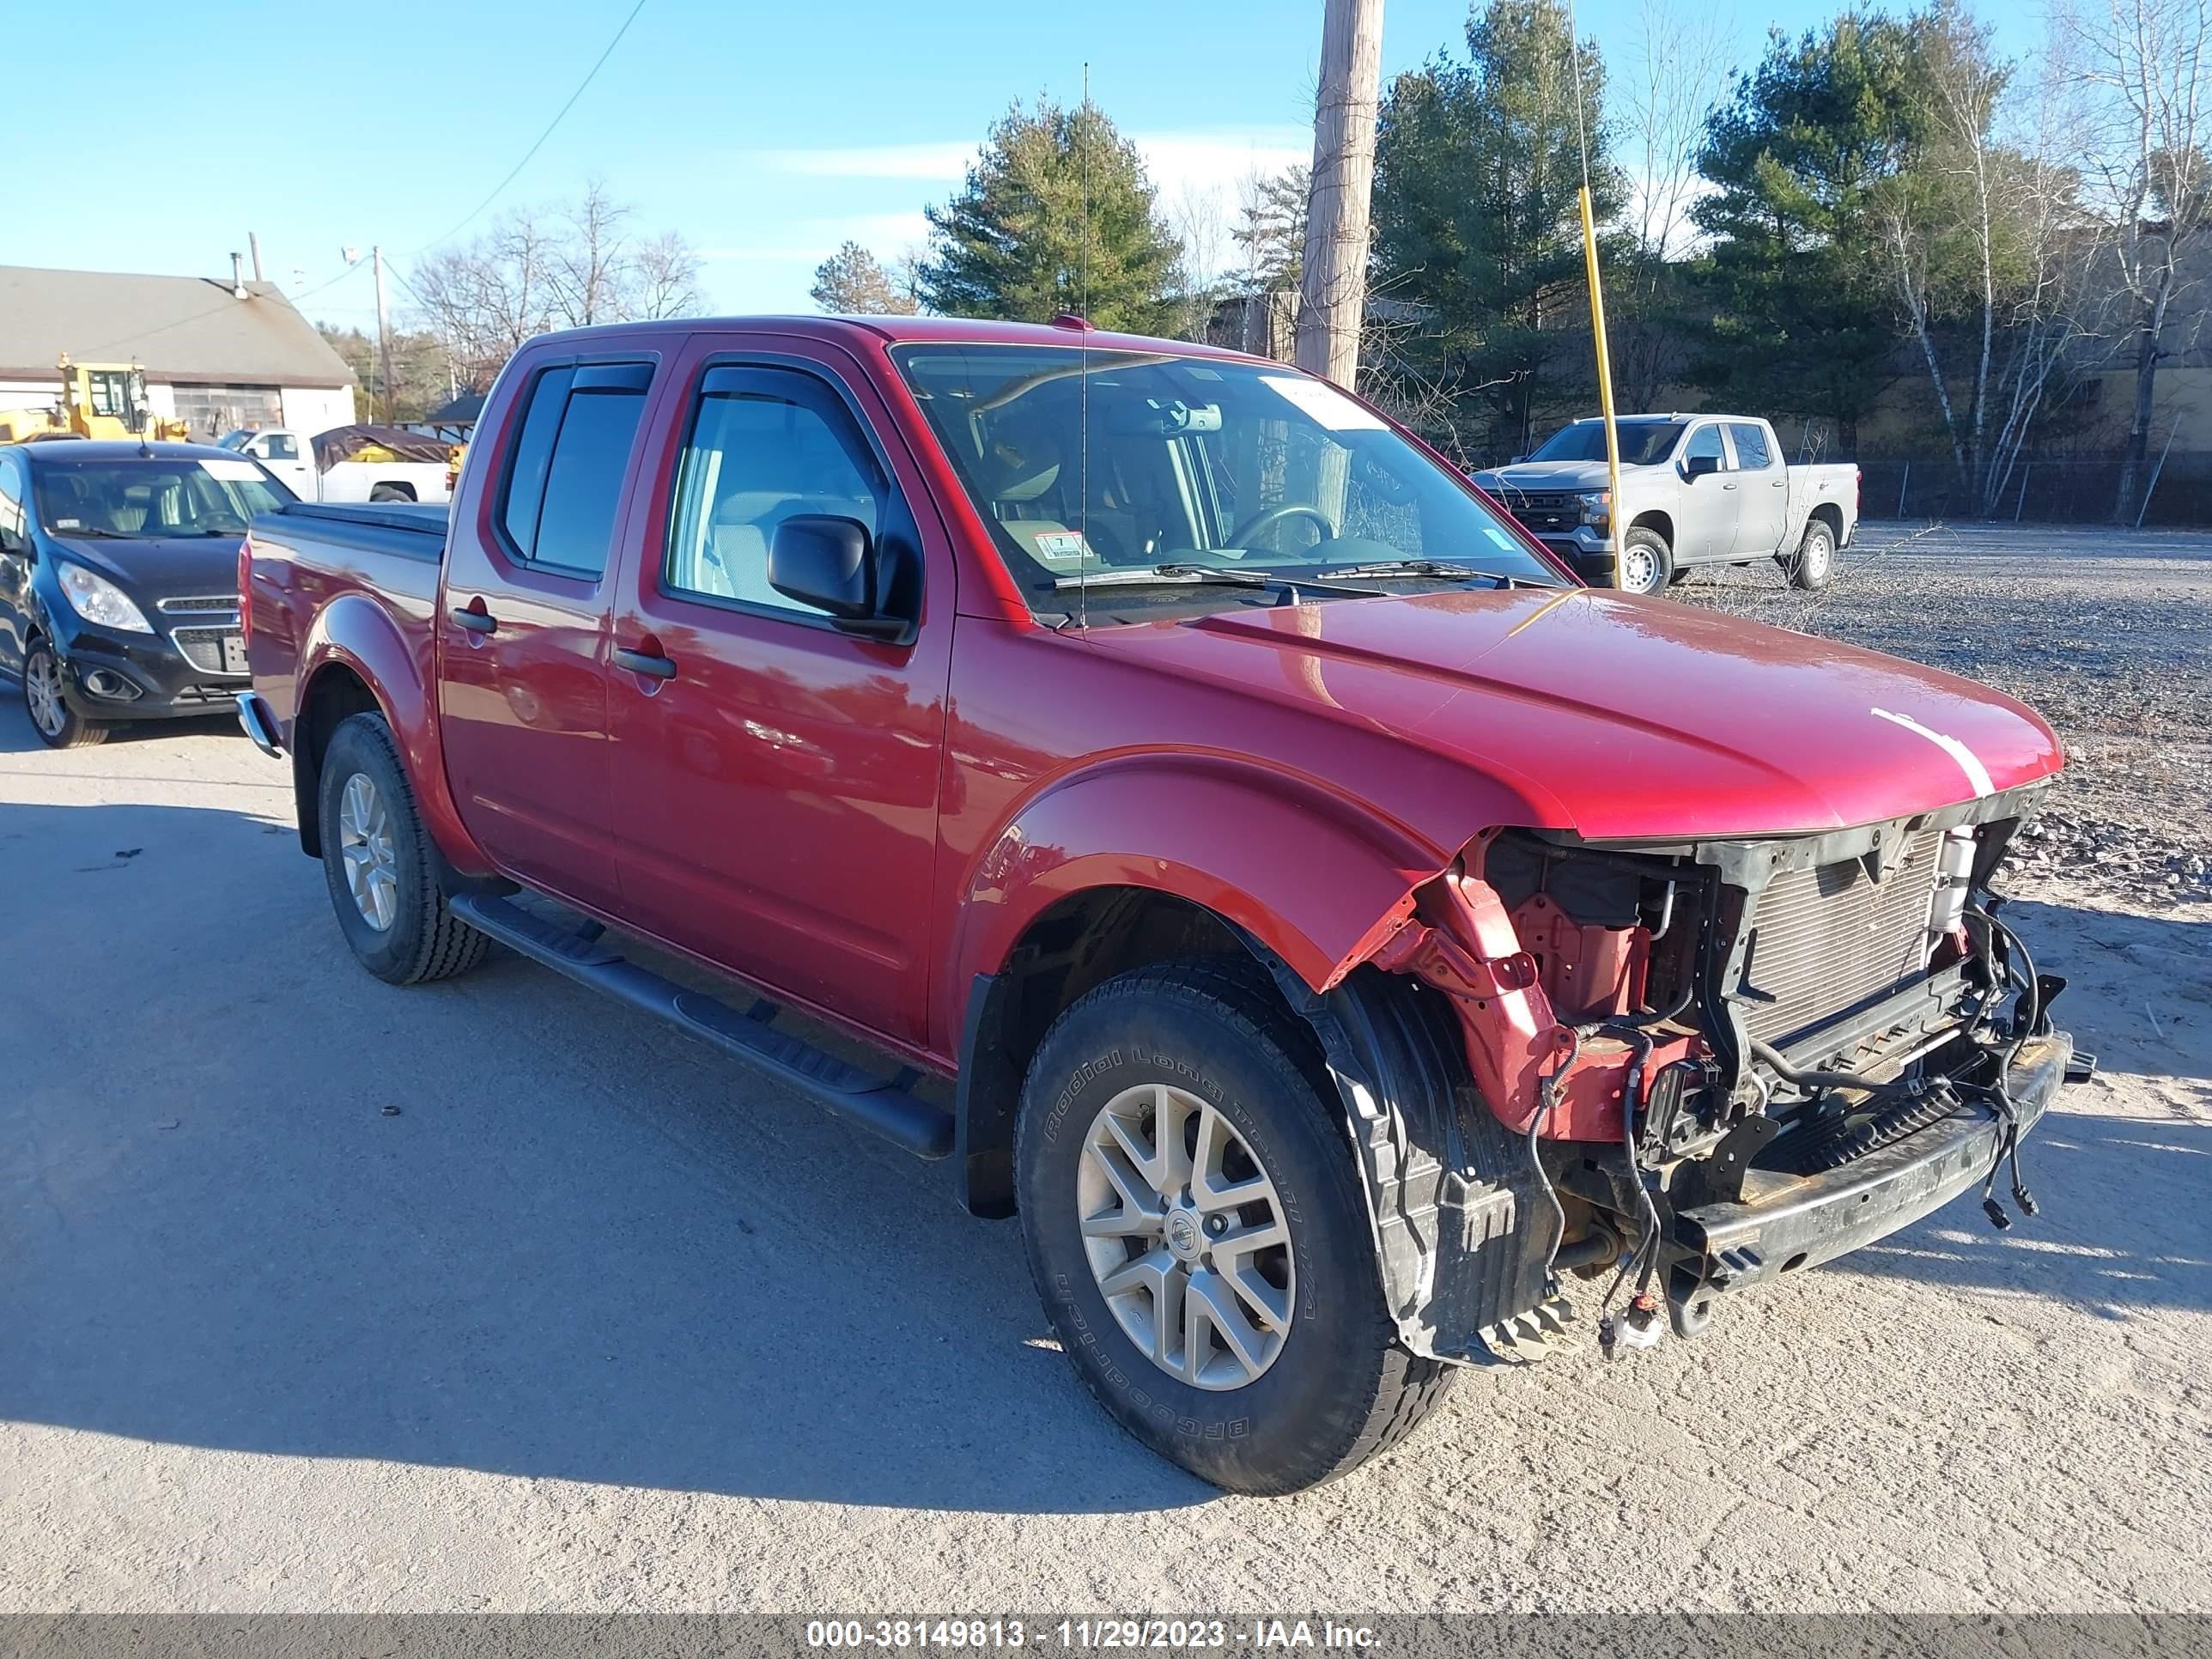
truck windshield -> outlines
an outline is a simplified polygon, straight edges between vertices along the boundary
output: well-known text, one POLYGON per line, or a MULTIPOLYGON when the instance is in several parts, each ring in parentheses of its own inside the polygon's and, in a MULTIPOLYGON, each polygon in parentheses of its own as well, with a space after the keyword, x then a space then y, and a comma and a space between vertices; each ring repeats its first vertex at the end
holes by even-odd
POLYGON ((41 463, 36 469, 36 498, 41 525, 51 535, 138 539, 178 537, 244 535, 253 515, 295 501, 298 497, 249 459, 159 458, 41 463))
MULTIPOLYGON (((1616 422, 1620 459, 1622 465, 1645 466, 1661 464, 1671 452, 1686 423, 1668 421, 1632 420, 1616 422)), ((1603 423, 1600 420, 1578 421, 1560 429, 1527 458, 1531 461, 1603 461, 1607 456, 1603 423)))
POLYGON ((1087 353, 1060 347, 911 345, 895 351, 897 365, 1034 609, 1064 615, 1073 602, 1069 577, 1105 575, 1115 611, 1150 603, 1230 605, 1242 585, 1182 579, 1148 587, 1142 574, 1163 565, 1322 580, 1334 569, 1360 573, 1336 592, 1373 591, 1376 580, 1565 583, 1470 487, 1336 388, 1284 367, 1118 349, 1087 353))

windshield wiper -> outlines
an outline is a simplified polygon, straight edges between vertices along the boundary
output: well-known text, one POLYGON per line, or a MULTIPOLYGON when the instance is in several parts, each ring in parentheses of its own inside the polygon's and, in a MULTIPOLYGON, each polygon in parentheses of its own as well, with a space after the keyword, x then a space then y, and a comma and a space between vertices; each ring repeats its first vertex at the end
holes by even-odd
POLYGON ((1382 578, 1400 575, 1455 580, 1486 580, 1499 588, 1510 589, 1528 580, 1448 562, 1425 558, 1407 558, 1333 568, 1330 574, 1335 576, 1382 578))
POLYGON ((1376 590, 1344 585, 1324 578, 1310 579, 1274 572, 1172 562, 1142 568, 1127 568, 1055 579, 1055 590, 1068 591, 1092 587, 1222 585, 1283 592, 1296 600, 1300 592, 1311 592, 1358 597, 1380 597, 1376 590))

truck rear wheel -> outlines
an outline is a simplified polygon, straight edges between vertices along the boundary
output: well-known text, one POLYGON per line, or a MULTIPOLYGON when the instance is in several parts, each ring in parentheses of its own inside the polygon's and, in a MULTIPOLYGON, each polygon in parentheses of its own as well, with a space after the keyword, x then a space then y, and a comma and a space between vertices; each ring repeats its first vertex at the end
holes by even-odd
POLYGON ((1152 1449, 1223 1489, 1261 1496, 1292 1492, 1336 1478, 1403 1439, 1443 1397, 1452 1369, 1399 1346, 1379 1289, 1370 1228, 1334 1094, 1313 1042, 1253 963, 1207 958, 1145 968, 1101 984, 1060 1014, 1029 1070, 1017 1132, 1016 1169, 1021 1222, 1034 1279, 1062 1346, 1091 1390, 1124 1427, 1152 1449))
POLYGON ((319 821, 325 872, 339 925, 356 957, 371 973, 390 983, 407 985, 447 978, 476 965, 485 953, 487 937, 451 915, 438 881, 437 863, 387 724, 380 714, 359 713, 340 723, 325 750, 319 785, 319 821))
POLYGON ((1826 589, 1832 574, 1835 548, 1835 535, 1825 521, 1815 519, 1808 520, 1796 551, 1782 556, 1780 562, 1790 581, 1802 591, 1815 592, 1826 589))

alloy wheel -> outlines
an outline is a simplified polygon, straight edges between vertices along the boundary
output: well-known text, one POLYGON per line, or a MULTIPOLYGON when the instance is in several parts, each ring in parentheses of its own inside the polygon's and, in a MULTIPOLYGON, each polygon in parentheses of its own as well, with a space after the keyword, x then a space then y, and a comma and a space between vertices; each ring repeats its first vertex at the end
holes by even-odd
POLYGON ((339 817, 340 852, 349 892, 363 920, 379 932, 389 931, 398 915, 397 861, 392 819, 376 785, 366 774, 357 773, 348 779, 342 793, 339 817))
POLYGON ((50 739, 59 737, 68 715, 61 688, 61 674, 58 663, 51 652, 42 648, 33 652, 26 667, 25 684, 27 709, 35 726, 43 736, 50 739))
POLYGON ((1077 1175, 1079 1214, 1086 1253, 1100 1291, 1124 1333, 1156 1366, 1188 1385, 1213 1391, 1242 1388, 1263 1374, 1281 1353, 1295 1312, 1295 1285, 1288 1221, 1274 1185, 1243 1139, 1218 1108, 1186 1089, 1150 1083, 1119 1092, 1100 1110, 1088 1132, 1077 1175))

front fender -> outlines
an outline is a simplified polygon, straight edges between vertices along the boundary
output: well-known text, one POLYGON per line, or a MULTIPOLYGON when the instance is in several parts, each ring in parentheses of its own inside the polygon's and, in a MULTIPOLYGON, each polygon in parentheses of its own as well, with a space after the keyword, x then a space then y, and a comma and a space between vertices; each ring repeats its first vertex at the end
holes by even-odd
MULTIPOLYGON (((284 735, 297 768, 310 764, 310 748, 301 741, 300 723, 315 706, 318 682, 331 672, 349 672, 368 688, 394 735, 419 811, 436 847, 457 872, 473 876, 491 872, 460 818, 446 780, 437 723, 433 641, 426 628, 419 641, 411 641, 384 605, 363 593, 340 594, 317 613, 301 642, 297 672, 298 696, 284 735)), ((301 774, 302 801, 314 780, 301 774)))
POLYGON ((1278 956, 1316 993, 1332 988, 1412 914, 1413 889, 1448 866, 1458 849, 1436 847, 1370 808, 1310 781, 1227 757, 1178 755, 1121 757, 1054 782, 1029 799, 963 874, 952 958, 943 985, 965 989, 977 974, 1000 972, 1025 930, 1055 902, 1085 889, 1121 885, 1157 890, 1200 905, 1240 927, 1278 956))

